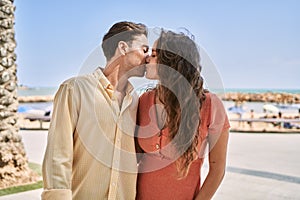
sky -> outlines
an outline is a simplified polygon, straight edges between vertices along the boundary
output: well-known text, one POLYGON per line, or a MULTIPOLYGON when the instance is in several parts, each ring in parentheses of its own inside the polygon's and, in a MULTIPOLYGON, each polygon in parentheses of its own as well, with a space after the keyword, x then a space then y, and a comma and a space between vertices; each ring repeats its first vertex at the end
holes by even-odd
POLYGON ((17 69, 18 83, 24 85, 32 87, 56 87, 67 79, 78 75, 87 59, 100 45, 103 36, 114 23, 120 21, 131 21, 144 23, 150 28, 161 27, 174 30, 184 27, 193 34, 198 45, 205 51, 216 70, 225 88, 300 89, 300 0, 233 0, 221 1, 187 0, 183 1, 169 0, 153 0, 149 1, 133 0, 122 1, 118 0, 105 1, 95 0, 15 0, 15 26, 17 46, 16 50, 17 56, 17 69))

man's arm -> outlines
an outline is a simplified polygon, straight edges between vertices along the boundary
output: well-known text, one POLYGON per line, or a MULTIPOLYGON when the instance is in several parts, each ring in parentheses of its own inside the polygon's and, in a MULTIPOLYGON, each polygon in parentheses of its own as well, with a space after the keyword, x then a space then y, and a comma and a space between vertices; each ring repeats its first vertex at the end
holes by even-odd
POLYGON ((42 199, 45 200, 71 200, 72 198, 71 186, 71 182, 73 155, 73 135, 77 118, 76 104, 77 100, 74 94, 74 90, 73 86, 69 83, 65 83, 60 86, 58 91, 55 96, 52 117, 48 135, 48 141, 43 163, 43 171, 44 190, 42 194, 42 199))

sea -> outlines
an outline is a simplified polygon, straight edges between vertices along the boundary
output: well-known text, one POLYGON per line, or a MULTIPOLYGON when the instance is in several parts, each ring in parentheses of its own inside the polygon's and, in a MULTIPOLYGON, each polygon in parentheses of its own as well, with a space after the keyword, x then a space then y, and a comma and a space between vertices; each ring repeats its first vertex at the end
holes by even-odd
MULTIPOLYGON (((212 92, 217 93, 221 93, 222 95, 225 91, 227 93, 229 92, 252 93, 267 93, 265 92, 281 93, 300 94, 300 89, 262 89, 232 88, 227 88, 223 90, 216 90, 212 92)), ((57 92, 58 88, 59 87, 30 87, 26 88, 20 88, 17 93, 18 93, 18 96, 36 96, 53 95, 57 92)), ((32 103, 20 103, 18 108, 23 107, 29 107, 33 109, 44 110, 51 108, 52 104, 52 102, 36 102, 32 103)), ((258 113, 262 113, 263 111, 263 105, 267 103, 259 102, 245 102, 242 106, 245 111, 246 112, 250 112, 250 110, 254 110, 254 112, 258 113)), ((298 113, 298 109, 296 107, 292 107, 288 105, 287 104, 286 108, 281 108, 281 112, 284 113, 298 113)), ((223 103, 226 109, 227 109, 234 106, 234 102, 230 101, 223 101, 223 103)), ((278 105, 273 104, 277 107, 278 105)))

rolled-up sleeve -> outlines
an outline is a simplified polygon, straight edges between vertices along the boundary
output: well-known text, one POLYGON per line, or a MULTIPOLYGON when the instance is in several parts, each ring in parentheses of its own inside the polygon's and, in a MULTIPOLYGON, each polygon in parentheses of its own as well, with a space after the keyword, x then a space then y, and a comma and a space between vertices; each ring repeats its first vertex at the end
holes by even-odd
POLYGON ((43 163, 42 171, 43 175, 44 189, 42 196, 42 200, 72 200, 72 195, 71 188, 72 182, 71 177, 72 173, 73 151, 73 136, 78 116, 76 103, 78 100, 74 91, 74 84, 68 83, 63 83, 57 92, 54 99, 54 104, 50 127, 48 134, 48 141, 43 163))

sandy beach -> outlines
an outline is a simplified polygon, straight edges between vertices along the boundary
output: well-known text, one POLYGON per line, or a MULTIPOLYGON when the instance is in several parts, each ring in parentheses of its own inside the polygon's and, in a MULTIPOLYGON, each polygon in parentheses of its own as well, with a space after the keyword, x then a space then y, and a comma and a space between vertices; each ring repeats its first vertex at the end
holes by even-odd
MULTIPOLYGON (((300 148, 300 134, 261 134, 239 133, 231 133, 229 141, 228 157, 226 174, 221 186, 213 199, 216 200, 228 200, 241 199, 245 200, 262 199, 278 200, 295 199, 300 199, 300 164, 299 160, 300 148)), ((47 137, 47 131, 34 131, 22 130, 21 133, 29 161, 41 164, 43 159, 43 155, 45 150, 47 137)), ((19 200, 30 199, 35 200, 40 199, 41 189, 0 197, 1 200, 19 200)), ((205 176, 207 172, 207 161, 204 163, 202 175, 205 176)))

